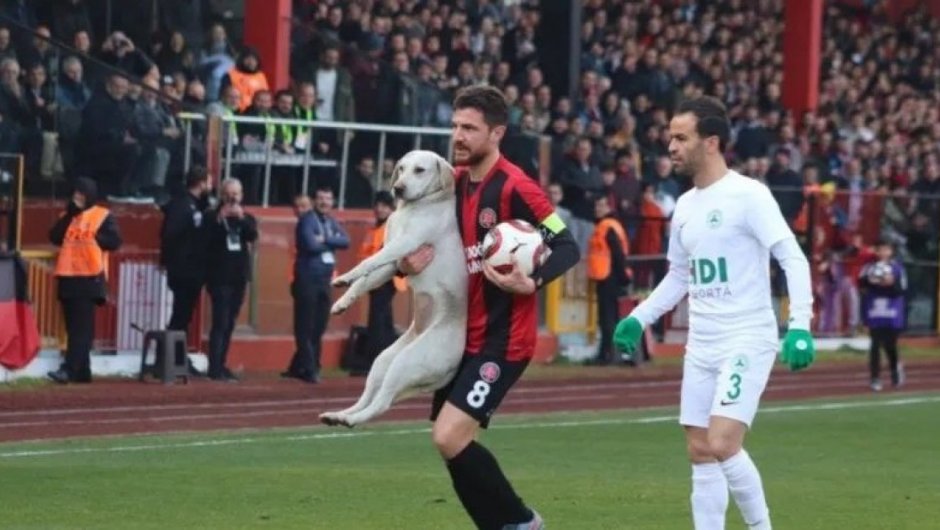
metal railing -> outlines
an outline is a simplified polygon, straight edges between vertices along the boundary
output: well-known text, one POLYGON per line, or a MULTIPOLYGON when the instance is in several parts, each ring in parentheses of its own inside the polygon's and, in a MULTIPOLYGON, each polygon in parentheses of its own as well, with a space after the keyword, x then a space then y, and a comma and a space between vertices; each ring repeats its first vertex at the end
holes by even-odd
MULTIPOLYGON (((328 167, 337 168, 339 173, 338 208, 345 208, 351 142, 355 133, 375 133, 379 135, 374 186, 378 190, 383 175, 382 164, 386 155, 388 134, 412 135, 412 147, 419 150, 425 137, 447 138, 447 156, 452 150, 451 129, 442 128, 332 122, 291 119, 228 115, 223 116, 208 116, 209 121, 217 119, 221 122, 221 134, 207 137, 209 152, 219 152, 222 163, 221 172, 222 179, 232 177, 233 165, 244 164, 263 165, 263 177, 261 205, 266 207, 270 204, 272 168, 276 166, 292 166, 302 168, 302 192, 308 193, 311 167, 328 167), (229 140, 231 133, 241 125, 281 126, 301 128, 311 131, 326 130, 341 133, 341 150, 339 160, 313 157, 311 151, 314 135, 308 135, 302 154, 287 154, 275 152, 271 136, 265 139, 262 152, 245 150, 229 140)), ((193 121, 206 121, 207 115, 180 112, 178 116, 184 125, 186 155, 184 159, 184 170, 188 170, 191 163, 190 150, 193 140, 193 121)))
POLYGON ((38 329, 41 339, 42 348, 58 348, 65 344, 66 335, 64 322, 58 299, 54 274, 56 252, 50 251, 23 251, 21 255, 27 265, 28 285, 27 291, 29 299, 34 309, 38 329))
MULTIPOLYGON (((97 350, 139 350, 142 343, 142 336, 132 328, 135 324, 148 329, 162 329, 169 318, 172 296, 167 287, 164 273, 158 266, 157 253, 150 251, 130 252, 121 251, 109 254, 108 295, 106 303, 95 310, 96 328, 94 345, 97 350)), ((54 273, 57 251, 27 250, 21 253, 28 270, 28 297, 33 305, 43 347, 53 349, 65 348, 67 336, 54 273)), ((202 339, 202 296, 194 312, 195 317, 187 332, 188 345, 191 350, 200 351, 202 339)))

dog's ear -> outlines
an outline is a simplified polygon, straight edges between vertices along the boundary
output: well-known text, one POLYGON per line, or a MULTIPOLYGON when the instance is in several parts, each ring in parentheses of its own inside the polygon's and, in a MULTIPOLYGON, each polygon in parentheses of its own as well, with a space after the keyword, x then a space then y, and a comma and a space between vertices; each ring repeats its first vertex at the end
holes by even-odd
POLYGON ((437 155, 437 167, 438 177, 440 180, 440 185, 441 189, 452 189, 454 186, 454 168, 443 158, 437 155))
MULTIPOLYGON (((397 183, 398 179, 400 178, 401 168, 401 160, 396 162, 396 163, 391 173, 391 186, 394 187, 397 183)), ((378 168, 378 171, 381 172, 381 168, 378 168)))

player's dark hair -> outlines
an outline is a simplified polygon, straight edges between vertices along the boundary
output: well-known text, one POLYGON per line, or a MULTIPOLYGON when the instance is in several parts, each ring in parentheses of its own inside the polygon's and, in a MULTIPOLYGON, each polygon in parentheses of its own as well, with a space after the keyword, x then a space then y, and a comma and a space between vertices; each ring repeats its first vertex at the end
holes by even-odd
POLYGON ((676 115, 690 113, 697 118, 696 132, 703 138, 718 136, 720 148, 723 152, 730 139, 731 127, 725 106, 719 99, 709 96, 704 96, 683 101, 678 107, 675 113, 676 115))
POLYGON ((454 110, 475 109, 482 113, 485 122, 489 127, 504 126, 508 124, 509 118, 509 105, 503 93, 497 88, 485 85, 473 85, 459 89, 454 102, 454 110))

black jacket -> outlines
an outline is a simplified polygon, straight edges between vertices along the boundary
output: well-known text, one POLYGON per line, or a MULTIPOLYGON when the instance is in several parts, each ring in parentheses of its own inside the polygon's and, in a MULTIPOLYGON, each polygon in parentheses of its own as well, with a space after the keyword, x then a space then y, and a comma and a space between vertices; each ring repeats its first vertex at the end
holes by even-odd
MULTIPOLYGON (((103 304, 107 296, 107 283, 104 274, 94 276, 70 277, 58 277, 58 295, 60 299, 77 298, 92 298, 99 304, 103 304)), ((103 251, 114 251, 119 249, 122 244, 122 240, 113 215, 109 213, 95 235, 96 241, 103 251)), ((61 246, 68 228, 74 217, 81 212, 70 201, 66 212, 53 226, 49 234, 49 241, 57 246, 61 246)))
POLYGON ((247 283, 251 277, 250 254, 249 243, 256 241, 258 236, 257 223, 255 219, 251 214, 245 213, 243 218, 230 217, 223 219, 219 214, 219 209, 208 211, 207 235, 208 239, 207 250, 208 252, 206 282, 210 288, 216 285, 235 285, 247 283), (230 232, 238 241, 238 250, 229 250, 228 241, 230 232))
POLYGON ((212 220, 208 211, 208 200, 195 197, 189 193, 166 204, 164 211, 164 218, 161 230, 161 244, 160 263, 166 269, 169 283, 184 282, 202 283, 205 279, 207 255, 207 244, 208 228, 212 220))

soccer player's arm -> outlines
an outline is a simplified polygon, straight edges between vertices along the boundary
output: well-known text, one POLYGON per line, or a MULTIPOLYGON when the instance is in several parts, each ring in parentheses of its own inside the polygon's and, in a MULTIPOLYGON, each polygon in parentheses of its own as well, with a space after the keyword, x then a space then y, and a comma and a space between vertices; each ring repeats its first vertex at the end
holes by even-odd
POLYGON ((670 235, 667 252, 668 268, 667 274, 646 299, 642 302, 631 312, 630 316, 636 318, 644 328, 657 320, 664 314, 674 308, 688 292, 689 274, 689 258, 688 254, 681 244, 679 235, 680 229, 679 221, 681 205, 681 201, 676 208, 670 228, 670 235))
POLYGON ((546 244, 551 251, 547 260, 531 275, 538 289, 554 280, 578 263, 580 256, 579 248, 570 231, 557 213, 541 188, 531 178, 520 179, 511 193, 510 202, 510 218, 525 220, 539 229, 546 244))
POLYGON ((785 273, 789 299, 789 328, 809 331, 812 317, 812 308, 813 302, 809 264, 793 233, 785 220, 777 203, 767 187, 760 187, 755 195, 753 205, 748 209, 747 220, 750 231, 773 256, 778 262, 785 273))

